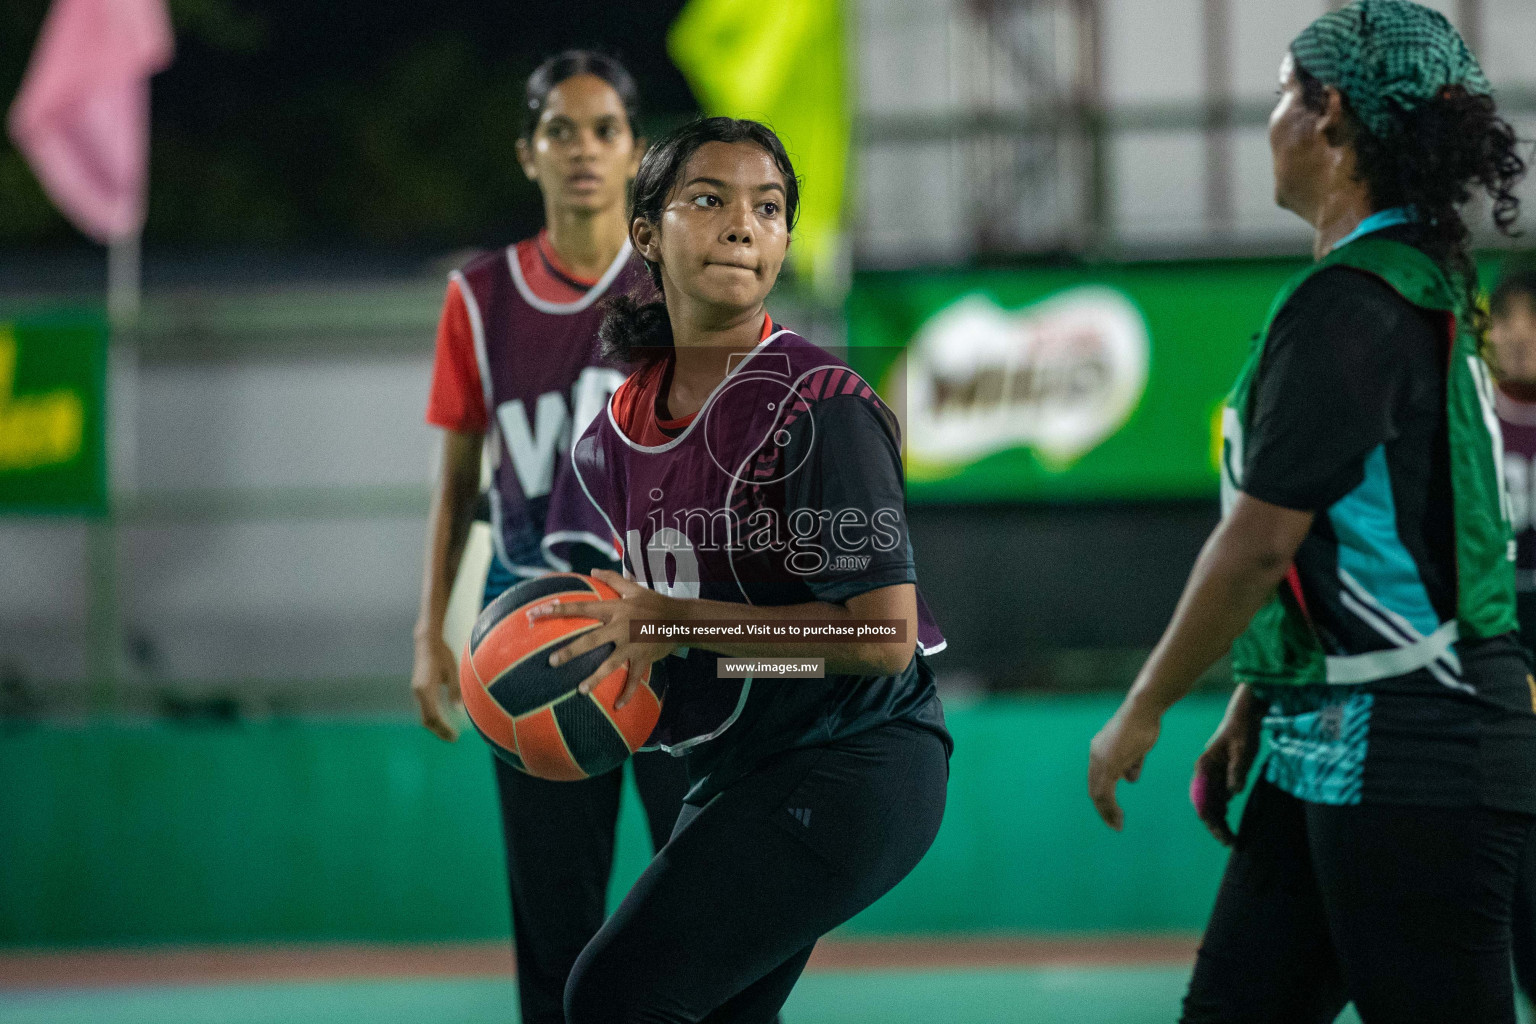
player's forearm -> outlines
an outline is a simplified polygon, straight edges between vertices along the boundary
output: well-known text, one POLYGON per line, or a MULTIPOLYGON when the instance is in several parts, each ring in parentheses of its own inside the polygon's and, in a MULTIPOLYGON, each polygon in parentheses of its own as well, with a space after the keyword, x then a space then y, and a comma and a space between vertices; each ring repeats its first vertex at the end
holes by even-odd
POLYGON ((1216 564, 1202 565, 1198 563, 1172 621, 1133 685, 1131 698, 1161 712, 1188 694, 1200 677, 1228 651, 1231 646, 1283 576, 1283 570, 1276 575, 1249 573, 1241 566, 1213 560, 1216 564))
POLYGON ((466 498, 461 491, 451 495, 440 492, 434 497, 433 508, 429 518, 428 535, 419 612, 415 632, 418 639, 441 634, 458 565, 462 557, 473 515, 475 495, 472 490, 466 498))
POLYGON ((473 445, 468 437, 452 438, 445 440, 443 465, 435 485, 429 514, 420 605, 414 634, 418 640, 441 635, 449 599, 471 525, 479 486, 478 446, 473 462, 466 455, 464 449, 473 445))
POLYGON ((676 600, 679 620, 691 622, 726 621, 747 619, 765 623, 813 620, 835 624, 875 618, 903 618, 908 619, 904 639, 890 642, 828 641, 797 642, 727 638, 690 639, 685 645, 731 657, 823 658, 828 673, 860 675, 889 675, 902 671, 911 660, 915 646, 915 605, 911 616, 904 615, 901 608, 892 608, 887 615, 881 607, 882 597, 879 590, 855 599, 875 602, 873 607, 856 608, 820 601, 781 606, 744 606, 736 603, 695 599, 676 600))
POLYGON ((1204 545, 1169 625, 1131 688, 1130 699, 1159 713, 1188 694, 1200 677, 1226 653, 1286 575, 1294 554, 1311 523, 1311 514, 1276 508, 1245 496, 1243 509, 1222 522, 1204 545))

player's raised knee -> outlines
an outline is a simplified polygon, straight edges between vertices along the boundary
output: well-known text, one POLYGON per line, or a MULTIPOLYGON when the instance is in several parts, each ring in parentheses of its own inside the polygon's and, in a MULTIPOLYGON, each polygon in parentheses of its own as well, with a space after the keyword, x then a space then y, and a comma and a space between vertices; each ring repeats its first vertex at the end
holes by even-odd
POLYGON ((637 1024, 645 1018, 636 1014, 629 997, 636 987, 606 965, 607 960, 598 949, 591 947, 577 960, 567 981, 564 996, 566 1024, 637 1024))

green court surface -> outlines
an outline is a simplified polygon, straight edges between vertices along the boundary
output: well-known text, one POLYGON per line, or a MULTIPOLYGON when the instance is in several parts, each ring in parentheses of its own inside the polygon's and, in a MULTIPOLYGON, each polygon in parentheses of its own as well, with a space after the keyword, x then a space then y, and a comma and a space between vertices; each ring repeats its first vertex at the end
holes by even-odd
MULTIPOLYGON (((1176 1020, 1188 969, 1155 968, 1020 969, 826 972, 805 975, 782 1014, 786 1024, 1166 1024, 1176 1020)), ((149 987, 13 992, 0 995, 0 1024, 355 1024, 513 1024, 517 1018, 514 982, 500 977, 217 986, 149 987)), ((1346 1009, 1340 1024, 1359 1024, 1354 1011, 1346 1009)))

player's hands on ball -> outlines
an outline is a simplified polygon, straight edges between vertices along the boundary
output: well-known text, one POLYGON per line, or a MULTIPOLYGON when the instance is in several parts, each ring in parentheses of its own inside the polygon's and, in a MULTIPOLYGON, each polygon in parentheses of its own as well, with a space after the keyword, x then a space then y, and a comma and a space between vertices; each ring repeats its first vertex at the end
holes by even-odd
POLYGON ((682 617, 678 600, 641 586, 613 571, 596 569, 590 575, 615 589, 619 596, 615 599, 562 602, 556 599, 529 611, 529 622, 546 617, 579 617, 599 620, 599 625, 580 635, 550 656, 549 665, 556 667, 611 642, 615 648, 598 668, 577 686, 581 693, 588 694, 605 676, 627 665, 626 683, 614 703, 615 708, 623 708, 633 696, 650 665, 675 651, 679 645, 670 641, 630 642, 630 624, 632 620, 678 619, 682 617))
POLYGON ((416 639, 411 686, 418 705, 422 724, 443 740, 451 742, 457 739, 458 731, 449 719, 447 712, 460 700, 457 660, 452 651, 440 635, 435 634, 416 639))
POLYGON ((1123 827, 1123 812, 1117 802, 1115 787, 1121 779, 1133 783, 1139 779, 1145 758, 1157 741, 1160 731, 1161 711, 1138 699, 1134 691, 1094 738, 1090 746, 1089 785, 1090 796, 1099 814, 1110 827, 1118 831, 1123 827))
POLYGON ((1196 762, 1191 785, 1191 800, 1201 820, 1216 839, 1224 845, 1231 846, 1235 838, 1227 820, 1227 810, 1231 799, 1243 789, 1259 748, 1262 708, 1247 686, 1240 685, 1235 691, 1222 721, 1196 762))

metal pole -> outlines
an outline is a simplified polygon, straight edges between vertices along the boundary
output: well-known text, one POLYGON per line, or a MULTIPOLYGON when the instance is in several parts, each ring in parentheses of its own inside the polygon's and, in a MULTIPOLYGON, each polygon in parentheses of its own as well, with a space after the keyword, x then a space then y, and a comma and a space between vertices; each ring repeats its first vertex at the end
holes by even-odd
POLYGON ((107 305, 112 334, 111 359, 112 381, 109 426, 110 465, 113 489, 119 492, 130 492, 136 489, 139 328, 142 285, 140 235, 113 242, 108 251, 108 284, 107 305))
POLYGON ((1092 249, 1104 244, 1110 232, 1109 163, 1109 140, 1103 110, 1102 77, 1103 55, 1100 0, 1076 0, 1074 7, 1078 47, 1074 102, 1081 132, 1086 146, 1087 169, 1085 184, 1084 209, 1086 216, 1086 247, 1092 249))
MULTIPOLYGON (((1013 161, 1006 159, 1014 140, 1001 138, 989 133, 976 136, 968 147, 972 159, 971 204, 972 253, 990 253, 1007 249, 1011 232, 1008 224, 1010 211, 1004 209, 1004 178, 1014 172, 1013 161)), ((976 31, 974 42, 980 58, 968 68, 970 76, 965 89, 966 104, 970 109, 990 112, 996 109, 995 90, 992 86, 992 69, 988 65, 1006 31, 1000 24, 1006 16, 1005 3, 1000 0, 971 0, 970 6, 976 31)))
POLYGON ((1205 211, 1207 230, 1224 235, 1233 228, 1233 159, 1231 129, 1233 97, 1232 80, 1230 0, 1203 0, 1203 40, 1205 107, 1205 211))
POLYGON ((110 243, 108 247, 108 279, 107 298, 108 316, 115 329, 120 325, 131 327, 137 319, 140 305, 141 279, 141 240, 138 233, 110 243))
POLYGON ((109 244, 107 256, 107 311, 111 333, 108 353, 107 426, 108 466, 108 508, 105 517, 90 524, 86 535, 89 585, 88 629, 88 665, 93 685, 93 704, 97 713, 110 714, 118 707, 119 671, 122 629, 121 589, 118 577, 118 506, 120 497, 134 489, 137 457, 138 325, 141 301, 141 239, 137 233, 109 244))
POLYGON ((1461 35, 1473 53, 1481 56, 1483 52, 1484 34, 1484 5, 1482 0, 1458 0, 1456 8, 1456 21, 1461 35))

